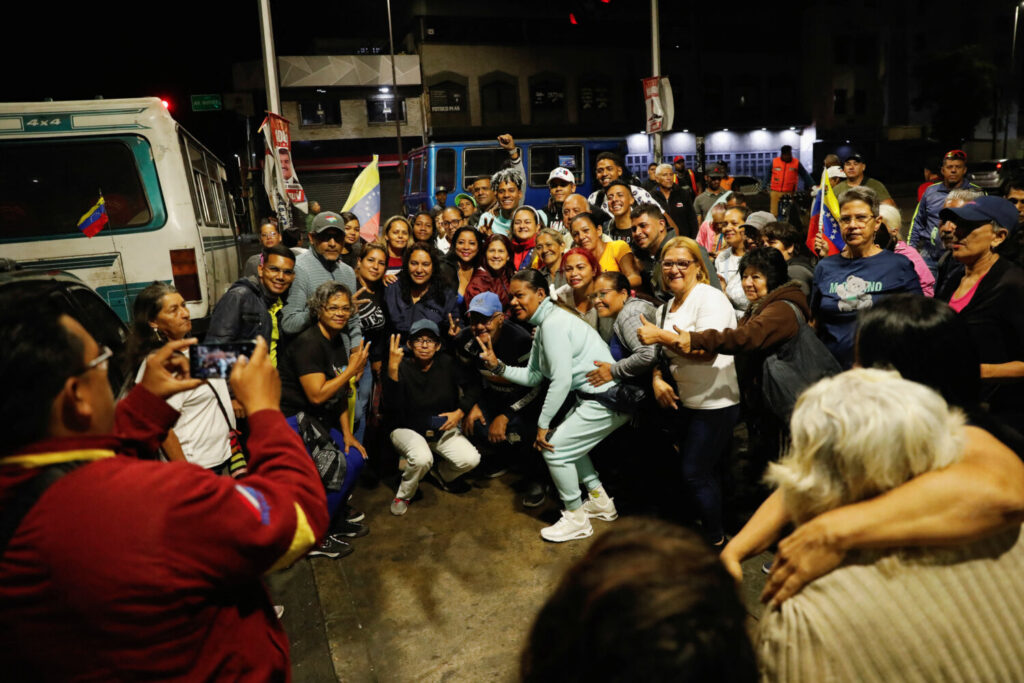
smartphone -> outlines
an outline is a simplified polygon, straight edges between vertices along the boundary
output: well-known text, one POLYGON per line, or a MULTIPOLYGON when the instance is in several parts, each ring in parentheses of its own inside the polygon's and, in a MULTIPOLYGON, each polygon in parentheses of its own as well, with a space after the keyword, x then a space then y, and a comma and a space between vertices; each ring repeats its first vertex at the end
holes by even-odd
POLYGON ((432 416, 429 421, 425 436, 428 439, 439 439, 444 433, 440 428, 447 422, 447 418, 439 416, 432 416))
POLYGON ((255 341, 229 342, 198 344, 190 348, 190 377, 204 379, 218 378, 227 379, 234 365, 241 356, 251 357, 255 347, 255 341))

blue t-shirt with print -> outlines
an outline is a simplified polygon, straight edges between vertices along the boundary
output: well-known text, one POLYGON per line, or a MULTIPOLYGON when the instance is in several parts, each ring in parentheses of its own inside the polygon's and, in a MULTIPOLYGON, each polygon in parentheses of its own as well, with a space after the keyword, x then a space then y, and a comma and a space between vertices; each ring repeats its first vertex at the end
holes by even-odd
POLYGON ((845 370, 852 366, 858 311, 870 308, 879 297, 897 293, 922 293, 919 279, 910 260, 904 256, 884 250, 879 253, 865 258, 851 259, 836 255, 823 259, 815 269, 811 304, 818 326, 819 336, 845 370))

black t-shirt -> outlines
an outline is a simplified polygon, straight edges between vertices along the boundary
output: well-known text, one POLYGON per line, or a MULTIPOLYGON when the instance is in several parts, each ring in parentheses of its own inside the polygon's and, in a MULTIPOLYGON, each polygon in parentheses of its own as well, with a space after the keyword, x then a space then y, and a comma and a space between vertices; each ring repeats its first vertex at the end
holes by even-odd
POLYGON ((319 325, 314 324, 292 340, 278 364, 282 386, 281 409, 286 416, 291 416, 301 411, 309 412, 319 417, 330 427, 338 427, 340 416, 347 404, 348 385, 341 389, 323 405, 315 406, 309 402, 301 385, 300 377, 311 374, 324 374, 328 380, 338 375, 348 364, 349 357, 344 341, 344 335, 338 335, 333 341, 326 338, 321 331, 319 325))
POLYGON ((370 349, 370 362, 386 361, 388 354, 389 339, 387 333, 388 324, 384 299, 384 287, 380 286, 376 292, 372 291, 364 292, 358 297, 369 302, 360 305, 358 313, 363 339, 371 344, 370 349))

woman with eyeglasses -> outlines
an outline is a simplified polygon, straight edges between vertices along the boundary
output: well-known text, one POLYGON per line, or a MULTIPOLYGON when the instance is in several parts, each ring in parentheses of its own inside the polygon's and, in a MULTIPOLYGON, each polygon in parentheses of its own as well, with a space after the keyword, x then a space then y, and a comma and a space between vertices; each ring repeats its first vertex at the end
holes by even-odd
POLYGON ((839 198, 841 236, 846 245, 841 252, 821 260, 816 267, 811 296, 811 308, 818 334, 844 370, 853 366, 854 342, 858 310, 871 308, 876 299, 895 293, 922 293, 920 281, 910 260, 903 256, 883 249, 875 243, 875 234, 879 227, 879 196, 870 188, 855 186, 843 193, 839 198))
POLYGON ((1024 288, 1024 271, 1003 254, 1008 238, 1021 228, 1017 227, 1018 210, 1008 201, 999 197, 982 196, 958 208, 945 208, 940 213, 940 220, 954 222, 953 257, 965 267, 962 276, 946 283, 937 298, 947 302, 965 323, 978 350, 982 383, 983 400, 988 403, 990 412, 1008 424, 1019 427, 1024 424, 1024 288))
POLYGON ((599 318, 613 320, 613 331, 608 345, 615 363, 595 361, 596 368, 588 373, 587 378, 592 386, 598 387, 614 379, 619 381, 636 380, 650 371, 657 361, 657 347, 653 344, 643 344, 636 335, 645 317, 649 320, 655 318, 655 307, 650 303, 632 296, 628 280, 619 272, 605 272, 596 278, 594 291, 592 295, 594 308, 599 318))
POLYGON ((660 307, 652 324, 644 324, 636 333, 643 344, 662 344, 669 360, 671 377, 664 377, 660 368, 654 368, 652 386, 656 400, 664 408, 673 410, 684 484, 699 508, 703 534, 714 545, 724 544, 719 462, 727 456, 731 444, 733 428, 738 418, 740 394, 733 356, 695 351, 680 353, 673 346, 678 334, 731 329, 737 327, 732 305, 725 293, 710 285, 697 242, 687 237, 677 237, 668 241, 662 251, 662 273, 665 291, 672 294, 672 300, 660 307))
POLYGON ((512 257, 513 247, 511 241, 504 235, 495 233, 490 236, 484 244, 482 262, 465 289, 465 304, 467 308, 473 298, 478 294, 485 291, 493 292, 498 296, 504 310, 508 311, 509 301, 509 285, 512 275, 516 272, 512 257))
POLYGON ((348 350, 343 332, 355 312, 350 290, 341 283, 330 281, 319 285, 310 297, 307 306, 312 324, 288 345, 279 365, 281 381, 281 409, 289 425, 300 435, 300 414, 311 417, 323 427, 345 458, 346 468, 339 490, 326 492, 331 523, 327 536, 309 554, 341 558, 353 552, 346 539, 366 535, 368 527, 347 519, 350 515, 345 503, 367 457, 367 451, 352 432, 352 417, 349 411, 350 380, 361 376, 369 359, 370 345, 364 340, 355 348, 348 350))
MULTIPOLYGON (((226 380, 212 377, 197 388, 176 394, 167 399, 168 404, 180 412, 179 418, 161 446, 162 453, 169 461, 186 461, 222 474, 227 474, 231 454, 230 433, 236 426, 232 402, 226 380)), ((192 332, 190 313, 181 294, 173 287, 165 283, 155 282, 142 290, 134 300, 132 324, 126 352, 126 373, 129 377, 135 372, 135 382, 141 381, 147 355, 167 342, 186 339, 192 332)))
POLYGON ((258 232, 261 251, 249 257, 244 265, 241 277, 257 276, 257 269, 261 262, 262 250, 269 248, 274 246, 282 241, 282 236, 278 228, 278 223, 276 218, 272 217, 266 217, 261 221, 258 232))

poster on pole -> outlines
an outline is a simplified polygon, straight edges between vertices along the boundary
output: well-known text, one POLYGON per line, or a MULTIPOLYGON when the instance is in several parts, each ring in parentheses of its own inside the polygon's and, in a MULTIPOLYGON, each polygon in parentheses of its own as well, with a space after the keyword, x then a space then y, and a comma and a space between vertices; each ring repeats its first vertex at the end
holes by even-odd
POLYGON ((643 79, 643 83, 646 117, 645 131, 649 134, 668 131, 672 129, 674 114, 674 104, 671 86, 667 77, 651 77, 643 79))
POLYGON ((264 160, 264 183, 268 199, 275 212, 282 230, 292 226, 290 207, 293 205, 304 213, 308 212, 306 196, 293 165, 291 153, 289 123, 285 118, 269 112, 260 129, 264 134, 265 155, 264 160))

